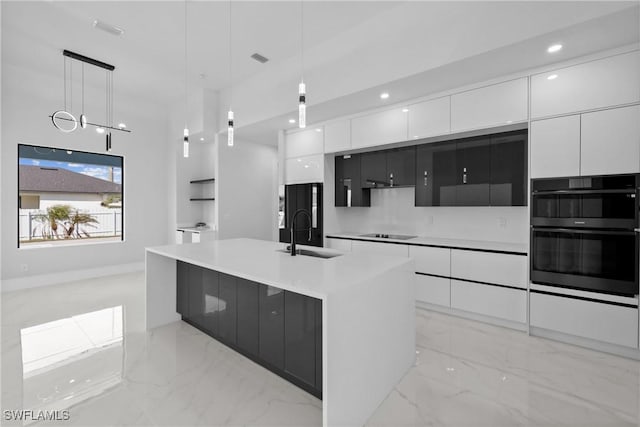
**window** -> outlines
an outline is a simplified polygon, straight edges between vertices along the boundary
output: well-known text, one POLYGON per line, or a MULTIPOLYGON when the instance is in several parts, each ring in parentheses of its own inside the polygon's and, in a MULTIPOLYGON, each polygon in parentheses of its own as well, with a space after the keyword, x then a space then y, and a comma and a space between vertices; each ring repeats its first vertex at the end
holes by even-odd
POLYGON ((103 241, 123 241, 123 157, 118 156, 20 144, 18 148, 18 247, 52 246, 103 241))

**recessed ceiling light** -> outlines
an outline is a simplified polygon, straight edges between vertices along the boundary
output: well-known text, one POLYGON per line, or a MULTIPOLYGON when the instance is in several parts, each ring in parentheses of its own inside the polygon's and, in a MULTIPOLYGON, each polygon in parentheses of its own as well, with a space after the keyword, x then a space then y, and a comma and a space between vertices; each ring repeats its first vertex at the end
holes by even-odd
POLYGON ((322 132, 322 129, 320 128, 316 128, 315 131, 318 132, 322 132))
POLYGON ((380 98, 383 99, 388 99, 389 97, 389 93, 385 92, 384 92, 380 94, 380 98))
POLYGON ((202 137, 201 136, 200 141, 204 141, 204 137, 202 137))
POLYGON ((297 123, 296 122, 296 120, 294 119, 290 119, 287 121, 291 124, 297 123))
POLYGON ((406 112, 405 113, 409 111, 409 109, 408 108, 404 108, 403 107, 402 112, 406 112))
POLYGON ((557 52, 561 50, 563 46, 560 44, 554 44, 550 46, 549 46, 546 52, 553 53, 557 52))
POLYGON ((552 74, 548 76, 547 79, 549 80, 553 80, 557 78, 559 76, 556 74, 552 74))
POLYGON ((93 21, 93 27, 97 29, 99 29, 108 33, 117 36, 121 36, 124 34, 124 30, 120 28, 102 21, 96 19, 96 20, 93 21))
POLYGON ((126 128, 126 124, 124 123, 119 123, 118 126, 121 130, 122 129, 126 128))
POLYGON ((105 133, 105 129, 101 127, 97 127, 99 128, 96 128, 96 132, 100 134, 104 134, 105 133))
POLYGON ((413 137, 414 139, 418 139, 420 137, 418 135, 414 135, 413 137))

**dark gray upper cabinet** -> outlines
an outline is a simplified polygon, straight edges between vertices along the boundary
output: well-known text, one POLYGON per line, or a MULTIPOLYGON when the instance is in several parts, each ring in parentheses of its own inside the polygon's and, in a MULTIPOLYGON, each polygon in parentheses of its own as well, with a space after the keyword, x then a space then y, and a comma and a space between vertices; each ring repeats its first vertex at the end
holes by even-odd
POLYGON ((237 288, 237 347, 241 350, 250 355, 256 357, 259 355, 259 287, 263 285, 245 279, 237 278, 236 284, 237 288))
POLYGON ((276 368, 280 369, 284 369, 284 291, 280 289, 269 286, 261 286, 259 293, 259 314, 260 318, 259 331, 259 355, 261 359, 276 368))
POLYGON ((481 137, 470 138, 461 140, 419 145, 416 150, 415 193, 415 206, 526 206, 527 160, 527 129, 481 137))
POLYGON ((474 138, 460 141, 456 143, 456 169, 457 173, 456 182, 456 206, 488 206, 490 202, 491 155, 491 138, 474 138))
POLYGON ((456 182, 456 155, 455 144, 447 143, 433 143, 418 146, 416 152, 415 183, 415 206, 451 206, 455 205, 456 182))
POLYGON ((391 186, 410 186, 415 185, 415 169, 416 165, 415 160, 416 150, 416 146, 387 150, 387 156, 386 173, 391 186))
POLYGON ((219 293, 217 299, 205 300, 205 307, 208 303, 212 308, 217 305, 218 317, 218 335, 221 341, 234 345, 236 344, 237 301, 236 288, 236 278, 227 274, 219 273, 219 293))
POLYGON ((366 153, 361 154, 361 184, 363 188, 372 188, 389 186, 390 182, 386 171, 387 163, 387 155, 385 151, 378 151, 374 152, 366 153))
POLYGON ((527 131, 517 131, 492 136, 491 145, 491 170, 490 205, 495 206, 527 206, 527 200, 527 148, 527 131))
POLYGON ((335 207, 351 207, 370 206, 370 192, 362 190, 361 179, 361 156, 357 154, 341 156, 335 156, 335 207))

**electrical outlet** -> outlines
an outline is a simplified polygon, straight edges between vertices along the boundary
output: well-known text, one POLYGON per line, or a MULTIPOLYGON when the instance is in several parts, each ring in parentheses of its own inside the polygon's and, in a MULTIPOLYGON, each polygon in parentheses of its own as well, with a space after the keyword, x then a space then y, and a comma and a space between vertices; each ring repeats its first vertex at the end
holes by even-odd
POLYGON ((20 264, 20 268, 22 272, 26 272, 30 269, 29 268, 28 264, 24 263, 22 264, 20 264))
POLYGON ((507 219, 503 217, 500 217, 498 221, 498 224, 500 228, 506 228, 507 226, 507 219))

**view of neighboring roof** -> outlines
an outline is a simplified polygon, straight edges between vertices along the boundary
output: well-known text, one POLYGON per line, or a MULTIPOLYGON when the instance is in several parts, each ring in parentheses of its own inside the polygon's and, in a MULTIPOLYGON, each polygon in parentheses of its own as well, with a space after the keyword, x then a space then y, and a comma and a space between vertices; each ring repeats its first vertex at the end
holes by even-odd
POLYGON ((19 165, 19 191, 42 192, 86 193, 121 193, 121 184, 119 184, 61 168, 56 168, 25 165, 19 165))

